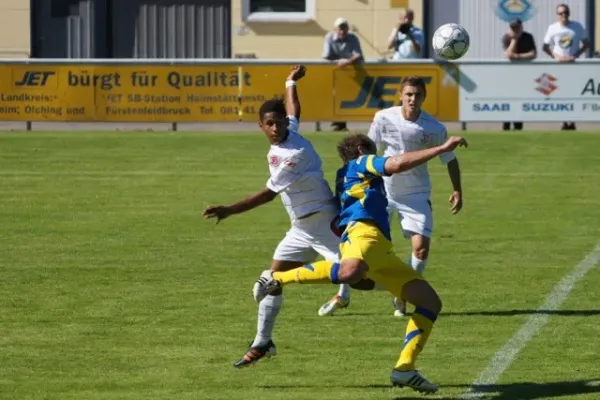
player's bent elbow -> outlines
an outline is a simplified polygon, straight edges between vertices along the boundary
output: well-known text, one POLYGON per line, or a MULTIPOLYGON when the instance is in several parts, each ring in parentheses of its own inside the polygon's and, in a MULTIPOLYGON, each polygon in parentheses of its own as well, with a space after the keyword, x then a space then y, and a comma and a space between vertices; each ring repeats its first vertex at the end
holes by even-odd
POLYGON ((401 157, 391 157, 387 159, 385 163, 384 168, 386 175, 390 175, 402 172, 407 169, 408 169, 408 166, 403 161, 401 157))

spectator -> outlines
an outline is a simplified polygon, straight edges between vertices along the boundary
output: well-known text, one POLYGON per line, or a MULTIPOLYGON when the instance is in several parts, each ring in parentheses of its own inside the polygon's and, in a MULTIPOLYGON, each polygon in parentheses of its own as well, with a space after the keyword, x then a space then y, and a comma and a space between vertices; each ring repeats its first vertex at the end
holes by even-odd
MULTIPOLYGON (((556 9, 558 18, 558 22, 549 25, 544 40, 543 50, 554 59, 561 63, 566 63, 573 62, 585 52, 589 48, 590 44, 585 30, 581 23, 570 20, 570 10, 567 4, 559 4, 556 9)), ((562 130, 576 130, 575 122, 564 122, 562 126, 562 130)))
MULTIPOLYGON (((523 31, 522 21, 519 19, 514 19, 509 25, 509 29, 507 33, 503 35, 502 40, 503 47, 505 51, 505 55, 510 61, 525 60, 534 60, 537 56, 537 51, 534 38, 530 33, 523 31)), ((523 126, 523 122, 513 122, 514 128, 516 130, 522 130, 523 126)), ((510 130, 511 122, 503 122, 503 130, 510 130)))
POLYGON ((412 9, 406 9, 398 24, 393 29, 388 39, 388 49, 393 49, 394 51, 393 59, 396 60, 423 58, 424 41, 424 35, 422 30, 413 25, 414 13, 412 9))
MULTIPOLYGON (((327 34, 325 37, 323 52, 323 58, 331 61, 335 61, 342 68, 348 65, 361 62, 363 60, 363 56, 358 37, 349 31, 349 24, 347 20, 340 17, 335 20, 334 25, 334 31, 327 34)), ((335 131, 347 130, 346 122, 333 122, 332 126, 335 131)))

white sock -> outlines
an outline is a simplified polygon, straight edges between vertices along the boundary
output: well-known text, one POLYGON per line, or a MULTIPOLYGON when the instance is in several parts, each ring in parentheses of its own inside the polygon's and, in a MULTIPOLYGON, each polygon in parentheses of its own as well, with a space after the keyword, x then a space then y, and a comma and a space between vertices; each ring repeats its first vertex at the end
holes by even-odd
POLYGON ((345 300, 348 300, 350 296, 350 288, 348 284, 340 284, 338 292, 338 296, 345 300))
POLYGON ((271 340, 276 318, 280 310, 283 303, 283 294, 275 296, 267 295, 259 304, 257 330, 257 334, 253 343, 252 346, 259 346, 266 345, 271 340))
POLYGON ((418 273, 422 276, 424 273, 425 268, 427 263, 427 260, 422 260, 418 258, 413 254, 411 256, 411 267, 418 273))

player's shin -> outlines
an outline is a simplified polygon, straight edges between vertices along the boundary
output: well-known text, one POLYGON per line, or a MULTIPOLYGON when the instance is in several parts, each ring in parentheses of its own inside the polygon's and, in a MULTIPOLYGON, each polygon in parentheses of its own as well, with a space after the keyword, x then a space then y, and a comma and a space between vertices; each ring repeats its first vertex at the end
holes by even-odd
POLYGON ((308 264, 292 270, 283 272, 273 272, 273 278, 283 286, 294 283, 307 284, 325 284, 338 283, 338 277, 340 265, 341 264, 328 261, 319 261, 312 264, 308 264))
POLYGON ((251 346, 254 347, 267 345, 271 341, 276 318, 279 313, 283 303, 283 295, 280 290, 279 293, 275 295, 267 295, 259 304, 258 310, 257 331, 256 337, 251 346))
POLYGON ((426 309, 417 307, 408 323, 405 338, 400 356, 396 364, 395 369, 401 371, 409 371, 415 369, 415 363, 416 359, 424 347, 430 334, 437 316, 436 314, 426 309))

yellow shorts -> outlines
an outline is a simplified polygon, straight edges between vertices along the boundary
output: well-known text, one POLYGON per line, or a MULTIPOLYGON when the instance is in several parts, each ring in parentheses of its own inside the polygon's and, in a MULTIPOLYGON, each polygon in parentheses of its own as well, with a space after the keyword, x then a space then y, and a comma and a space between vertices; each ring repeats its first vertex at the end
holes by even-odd
POLYGON ((402 292, 402 287, 408 282, 417 279, 423 279, 420 275, 404 262, 394 253, 392 243, 388 240, 374 223, 367 221, 357 221, 348 225, 343 237, 345 238, 340 245, 341 259, 342 263, 345 259, 359 259, 364 261, 368 266, 368 271, 366 277, 372 279, 378 284, 384 287, 396 297, 400 297, 402 292))

